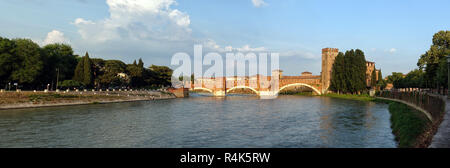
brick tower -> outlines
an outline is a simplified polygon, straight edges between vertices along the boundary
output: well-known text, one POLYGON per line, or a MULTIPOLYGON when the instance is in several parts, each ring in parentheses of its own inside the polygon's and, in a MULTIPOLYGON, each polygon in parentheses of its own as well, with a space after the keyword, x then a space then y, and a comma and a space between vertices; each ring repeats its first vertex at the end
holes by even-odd
POLYGON ((332 68, 334 62, 336 57, 338 54, 339 50, 336 48, 323 48, 322 51, 322 68, 321 77, 322 89, 322 93, 326 93, 330 85, 331 76, 332 68))

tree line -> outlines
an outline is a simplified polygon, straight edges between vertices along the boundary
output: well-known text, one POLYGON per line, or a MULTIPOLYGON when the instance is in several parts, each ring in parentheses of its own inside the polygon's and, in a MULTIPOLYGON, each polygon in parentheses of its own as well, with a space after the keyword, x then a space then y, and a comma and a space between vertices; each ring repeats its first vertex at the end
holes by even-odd
POLYGON ((418 68, 411 71, 405 75, 401 73, 397 72, 393 72, 392 75, 388 76, 387 79, 388 82, 393 84, 395 88, 433 88, 438 90, 438 92, 448 88, 448 71, 447 60, 446 56, 450 56, 450 31, 440 31, 433 35, 432 42, 430 49, 420 56, 417 64, 418 68))
POLYGON ((385 83, 382 79, 381 70, 377 75, 375 67, 371 75, 370 83, 367 83, 367 73, 366 75, 367 67, 364 52, 358 49, 354 50, 353 49, 345 52, 346 53, 339 52, 334 61, 332 68, 332 72, 330 84, 330 90, 337 93, 342 93, 359 94, 365 91, 367 91, 368 85, 373 88, 384 88, 385 83))
POLYGON ((82 57, 74 54, 72 47, 66 44, 51 44, 41 47, 36 43, 29 39, 11 39, 0 37, 0 88, 8 89, 15 88, 14 84, 17 84, 20 89, 36 90, 62 88, 120 88, 124 87, 131 88, 158 88, 164 86, 171 86, 172 69, 166 66, 162 66, 152 65, 148 68, 144 67, 143 59, 136 60, 131 64, 126 64, 119 60, 105 60, 98 58, 90 58, 88 52, 82 57))

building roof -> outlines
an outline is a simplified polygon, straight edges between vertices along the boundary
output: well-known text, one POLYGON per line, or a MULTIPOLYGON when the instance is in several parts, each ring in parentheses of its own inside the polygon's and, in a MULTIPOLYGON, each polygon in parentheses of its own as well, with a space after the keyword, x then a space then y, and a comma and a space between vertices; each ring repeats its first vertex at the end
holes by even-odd
POLYGON ((316 75, 314 76, 284 76, 280 78, 282 79, 319 79, 322 77, 317 75, 316 75))

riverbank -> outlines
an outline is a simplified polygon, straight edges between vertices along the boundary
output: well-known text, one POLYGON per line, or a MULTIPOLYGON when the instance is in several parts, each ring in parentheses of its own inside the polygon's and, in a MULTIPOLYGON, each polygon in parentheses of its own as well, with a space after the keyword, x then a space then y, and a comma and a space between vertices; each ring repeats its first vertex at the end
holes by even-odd
POLYGON ((425 148, 429 146, 431 142, 432 138, 434 134, 432 123, 427 117, 424 113, 414 109, 405 104, 397 102, 391 102, 389 105, 389 110, 391 114, 391 127, 400 148, 425 148))
POLYGON ((403 148, 425 148, 429 146, 438 127, 438 124, 433 124, 429 118, 425 113, 414 108, 404 103, 394 101, 375 97, 371 97, 368 95, 334 94, 327 94, 322 96, 328 97, 362 101, 370 101, 380 103, 384 103, 389 104, 389 111, 391 115, 390 119, 391 123, 392 132, 395 136, 398 143, 398 147, 403 148))
POLYGON ((55 106, 67 106, 74 105, 93 104, 117 103, 121 102, 144 101, 152 100, 169 99, 176 98, 172 94, 164 92, 154 91, 128 91, 106 92, 95 91, 93 92, 4 92, 0 93, 0 110, 14 109, 27 108, 50 107, 55 106))
POLYGON ((347 94, 337 94, 331 93, 329 94, 325 94, 324 96, 328 97, 337 98, 353 100, 366 101, 375 101, 376 99, 376 98, 368 96, 370 95, 364 94, 359 95, 347 94))

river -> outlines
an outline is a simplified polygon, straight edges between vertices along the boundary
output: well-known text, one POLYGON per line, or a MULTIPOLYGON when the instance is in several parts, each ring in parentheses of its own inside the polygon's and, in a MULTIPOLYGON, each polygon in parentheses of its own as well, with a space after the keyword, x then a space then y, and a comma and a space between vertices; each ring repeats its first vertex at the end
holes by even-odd
POLYGON ((9 110, 0 111, 0 147, 166 147, 170 148, 175 147, 256 147, 295 148, 360 147, 364 148, 379 147, 396 147, 394 136, 391 132, 388 108, 386 104, 321 97, 293 96, 280 96, 276 99, 270 100, 261 100, 254 96, 232 95, 222 98, 218 98, 196 94, 192 94, 190 98, 139 102, 88 105, 9 110))

